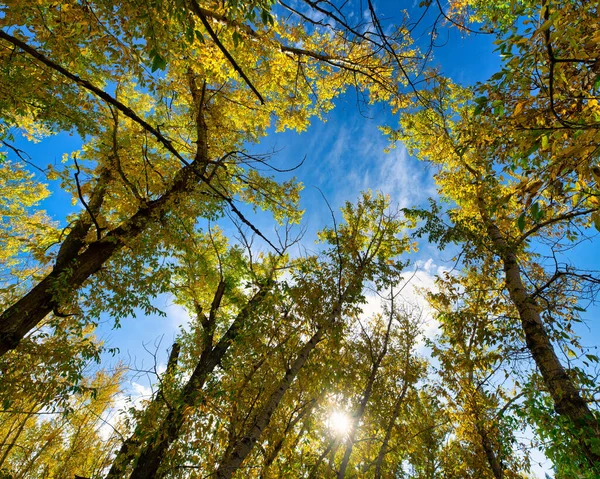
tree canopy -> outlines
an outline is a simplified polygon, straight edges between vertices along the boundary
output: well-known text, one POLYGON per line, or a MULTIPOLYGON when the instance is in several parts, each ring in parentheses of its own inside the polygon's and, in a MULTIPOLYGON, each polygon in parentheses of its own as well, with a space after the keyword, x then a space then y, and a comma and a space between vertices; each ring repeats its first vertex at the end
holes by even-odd
POLYGON ((593 260, 577 265, 574 252, 600 232, 599 192, 600 58, 597 2, 551 1, 428 0, 390 17, 386 2, 287 1, 109 0, 38 0, 34 5, 8 0, 0 7, 0 183, 2 187, 0 323, 0 478, 339 478, 533 478, 537 450, 552 462, 545 471, 558 478, 594 478, 600 475, 597 330, 583 340, 581 327, 594 307, 600 282, 593 260), (303 166, 279 168, 272 154, 258 153, 261 141, 286 129, 304 133, 314 120, 326 120, 340 100, 353 95, 359 114, 378 106, 387 112, 378 125, 394 147, 403 146, 433 172, 436 194, 428 203, 400 209, 399 199, 369 189, 336 212, 321 194, 331 214, 313 246, 302 232, 303 166), (118 349, 97 339, 98 327, 166 315, 156 299, 168 296, 190 318, 174 336, 165 364, 137 371, 150 376, 151 393, 127 403, 125 390, 135 370, 118 349), (501 60, 498 72, 476 85, 447 76, 434 57, 451 31, 476 39, 493 37, 501 60), (426 249, 432 247, 453 257, 413 303, 404 296, 426 249), (46 164, 28 154, 29 146, 56 138, 77 138, 60 163, 46 164), (263 226, 261 210, 269 215, 272 228, 263 226), (57 195, 72 202, 57 208, 57 195))

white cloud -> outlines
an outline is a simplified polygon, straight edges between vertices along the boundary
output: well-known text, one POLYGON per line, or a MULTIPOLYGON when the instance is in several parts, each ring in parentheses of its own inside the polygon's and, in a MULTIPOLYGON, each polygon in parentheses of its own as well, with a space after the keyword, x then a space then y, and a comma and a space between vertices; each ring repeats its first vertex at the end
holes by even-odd
POLYGON ((152 393, 152 389, 148 386, 146 386, 136 382, 132 382, 131 385, 133 392, 131 396, 133 401, 136 405, 142 401, 151 397, 152 393))
POLYGON ((121 417, 132 407, 139 410, 144 407, 144 401, 149 400, 152 396, 152 388, 136 382, 132 381, 128 392, 122 391, 115 396, 112 407, 107 410, 99 419, 98 434, 106 441, 115 434, 115 428, 117 428, 121 417))
POLYGON ((176 331, 182 327, 187 329, 187 327, 191 320, 191 318, 188 312, 184 307, 173 302, 171 297, 171 299, 167 301, 164 307, 164 312, 165 312, 170 323, 176 331))
MULTIPOLYGON (((423 342, 425 338, 432 338, 439 333, 439 323, 435 318, 432 310, 424 295, 429 291, 436 291, 435 280, 437 276, 443 274, 447 269, 438 265, 431 258, 426 261, 416 261, 413 271, 407 271, 402 282, 397 285, 396 292, 399 292, 399 300, 410 309, 421 314, 422 328, 422 333, 419 343, 419 347, 421 354, 425 351, 423 347, 423 342)), ((373 293, 366 296, 367 301, 362 308, 364 317, 370 317, 383 311, 383 301, 377 294, 373 293)))
POLYGON ((433 337, 439 333, 439 323, 434 316, 433 311, 425 297, 427 292, 435 292, 436 288, 435 281, 437 276, 445 270, 443 267, 436 265, 433 259, 430 258, 426 261, 416 261, 414 269, 412 273, 407 272, 404 282, 401 285, 402 289, 401 296, 406 303, 415 307, 419 311, 421 311, 422 329, 422 335, 420 343, 422 345, 424 339, 433 337))
POLYGON ((341 125, 333 131, 325 129, 314 136, 314 156, 321 159, 318 165, 317 186, 323 188, 327 195, 332 195, 333 205, 342 205, 344 201, 356 199, 361 191, 370 189, 380 191, 390 195, 393 204, 403 208, 423 203, 429 197, 435 196, 436 192, 431 172, 426 164, 410 156, 404 146, 400 145, 386 153, 385 150, 390 146, 388 140, 377 128, 374 123, 354 123, 341 125), (323 145, 328 145, 327 155, 323 150, 323 145))

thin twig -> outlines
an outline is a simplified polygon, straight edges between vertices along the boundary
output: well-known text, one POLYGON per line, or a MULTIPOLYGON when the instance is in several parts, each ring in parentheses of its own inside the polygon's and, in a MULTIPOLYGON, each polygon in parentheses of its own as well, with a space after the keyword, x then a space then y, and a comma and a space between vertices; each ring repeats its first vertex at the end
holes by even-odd
POLYGON ((230 63, 234 69, 242 78, 264 106, 265 102, 264 99, 232 56, 219 39, 214 31, 196 0, 191 0, 192 9, 199 18, 209 34, 219 49, 224 55, 230 63))
POLYGON ((90 216, 96 228, 97 240, 101 240, 101 230, 99 225, 93 213, 84 198, 82 193, 80 184, 79 179, 79 175, 81 172, 75 154, 73 154, 73 160, 78 171, 74 175, 75 180, 77 188, 78 196, 83 205, 90 216))

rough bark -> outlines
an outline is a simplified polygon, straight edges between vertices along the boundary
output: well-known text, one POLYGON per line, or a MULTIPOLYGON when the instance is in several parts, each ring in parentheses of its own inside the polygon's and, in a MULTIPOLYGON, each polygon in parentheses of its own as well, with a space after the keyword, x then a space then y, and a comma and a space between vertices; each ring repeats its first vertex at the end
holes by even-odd
POLYGON ((134 215, 100 239, 88 245, 86 249, 80 252, 81 238, 75 239, 59 251, 59 256, 53 270, 17 302, 0 314, 0 356, 17 346, 23 337, 51 312, 60 308, 60 294, 67 294, 81 287, 85 281, 101 269, 104 264, 128 241, 136 237, 168 210, 171 204, 178 195, 192 192, 201 180, 197 170, 202 164, 196 161, 184 167, 176 175, 169 189, 159 198, 149 202, 138 210, 134 215))
POLYGON ((590 466, 600 471, 600 454, 597 450, 593 450, 589 443, 600 441, 600 425, 583 399, 577 386, 559 361, 541 318, 540 309, 534 298, 529 294, 523 282, 516 252, 510 247, 500 231, 497 225, 490 220, 481 208, 483 219, 486 223, 487 233, 503 263, 504 277, 510 298, 518 311, 526 341, 526 345, 532 356, 540 372, 546 387, 554 402, 554 406, 557 413, 569 419, 577 431, 577 440, 590 466))

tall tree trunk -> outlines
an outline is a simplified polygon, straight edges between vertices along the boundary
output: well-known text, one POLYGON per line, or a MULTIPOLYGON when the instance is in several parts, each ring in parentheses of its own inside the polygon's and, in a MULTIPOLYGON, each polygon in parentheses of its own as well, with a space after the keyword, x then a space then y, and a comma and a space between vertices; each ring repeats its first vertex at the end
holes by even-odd
MULTIPOLYGON (((209 376, 220 362, 252 313, 262 301, 274 283, 270 280, 260 288, 239 313, 224 335, 214 347, 208 347, 204 349, 194 371, 182 391, 179 405, 168 410, 158 429, 158 437, 151 442, 146 443, 142 449, 129 479, 154 479, 169 447, 180 435, 184 420, 186 410, 195 406, 199 394, 209 376)), ((119 460, 119 454, 115 460, 119 460)), ((110 476, 115 478, 119 476, 110 476)))
MULTIPOLYGON (((269 470, 272 465, 279 454, 284 445, 288 435, 296 424, 310 413, 311 413, 317 404, 317 400, 313 399, 307 404, 295 418, 290 418, 287 425, 280 438, 275 443, 268 454, 265 454, 265 460, 261 474, 260 479, 267 479, 269 476, 269 470)), ((303 426, 300 431, 300 432, 296 437, 292 445, 292 449, 299 441, 306 430, 303 426)))
POLYGON ((496 453, 494 446, 487 433, 487 432, 478 417, 476 417, 476 428, 481 440, 481 444, 487 459, 489 466, 493 473, 495 479, 504 479, 504 469, 501 461, 496 453))
MULTIPOLYGON (((17 442, 25 427, 27 422, 35 413, 33 410, 25 415, 25 419, 22 419, 16 430, 14 434, 11 426, 8 433, 0 447, 4 449, 4 451, 0 460, 0 468, 4 463, 11 451, 17 443, 17 442)), ((13 422, 13 424, 18 421, 18 419, 13 422)))
POLYGON ((272 416, 284 395, 308 359, 310 354, 321 340, 328 326, 322 325, 317 330, 308 342, 301 349, 296 358, 265 403, 255 416, 253 423, 248 432, 240 439, 236 443, 229 454, 222 460, 215 474, 217 479, 229 479, 235 473, 252 450, 262 433, 269 423, 272 416))
POLYGON ((388 423, 385 436, 377 456, 375 463, 375 479, 381 479, 382 475, 382 467, 384 462, 385 456, 388 452, 389 444, 394 426, 398 417, 407 392, 409 384, 405 374, 403 387, 401 393, 395 401, 392 415, 388 423))
POLYGON ((353 421, 351 425, 347 440, 347 444, 337 477, 339 479, 344 479, 352 452, 359 423, 362 419, 365 413, 367 404, 370 399, 375 380, 382 361, 387 353, 392 322, 394 317, 393 304, 385 335, 382 349, 376 357, 371 369, 369 377, 365 386, 358 410, 355 412, 353 421))
POLYGON ((308 479, 316 479, 318 471, 321 464, 327 455, 331 452, 333 448, 336 443, 336 439, 331 439, 329 443, 325 449, 317 459, 317 460, 309 472, 308 479))
POLYGON ((90 244, 80 253, 85 246, 85 237, 93 224, 99 229, 95 216, 101 208, 110 173, 105 167, 102 171, 86 206, 86 212, 82 214, 60 248, 52 271, 18 301, 0 315, 0 356, 15 348, 26 334, 30 331, 52 311, 58 311, 60 304, 59 298, 62 293, 69 296, 94 274, 128 241, 136 237, 165 213, 177 196, 191 192, 201 183, 205 184, 217 197, 227 202, 241 220, 251 226, 236 208, 231 199, 211 185, 210 179, 205 176, 209 162, 206 125, 203 116, 203 105, 199 104, 195 90, 191 92, 196 103, 197 149, 193 161, 189 164, 174 147, 168 139, 128 107, 90 82, 79 77, 53 61, 31 46, 1 30, 0 37, 24 51, 30 56, 103 100, 151 134, 171 154, 185 165, 176 174, 169 189, 158 199, 146 202, 135 214, 100 239, 101 232, 97 231, 98 240, 90 244), (57 291, 57 285, 66 285, 67 291, 57 291))
POLYGON ((590 466, 600 472, 600 451, 590 445, 594 443, 600 443, 600 424, 590 410, 586 402, 582 397, 578 388, 558 359, 540 316, 540 309, 535 299, 529 295, 522 279, 518 259, 514 250, 510 247, 497 226, 487 215, 483 207, 480 203, 480 211, 486 225, 488 235, 503 263, 505 281, 511 300, 518 311, 526 340, 526 344, 540 372, 546 387, 554 402, 554 406, 557 413, 569 419, 577 430, 577 440, 590 466))
POLYGON ((54 269, 50 273, 18 301, 0 315, 0 356, 17 346, 23 337, 51 312, 60 306, 59 296, 64 293, 68 294, 81 287, 85 281, 98 271, 128 240, 135 238, 167 210, 174 199, 180 194, 192 192, 203 177, 199 169, 205 162, 196 161, 183 168, 177 173, 170 188, 159 198, 149 202, 141 208, 130 218, 98 240, 88 245, 87 249, 80 253, 83 243, 81 235, 87 233, 91 225, 90 219, 83 221, 80 227, 78 222, 61 248, 54 269), (58 284, 65 284, 69 291, 57 291, 58 284))
MULTIPOLYGON (((112 463, 111 467, 106 475, 106 479, 119 479, 123 477, 128 466, 135 456, 139 448, 143 431, 142 424, 138 424, 135 429, 132 435, 125 440, 112 463)), ((160 414, 161 410, 166 406, 165 401, 162 383, 160 388, 152 402, 147 409, 146 417, 160 414)), ((181 348, 179 343, 175 342, 172 347, 169 356, 165 373, 165 377, 172 376, 177 368, 177 364, 181 348)))
POLYGON ((350 428, 346 442, 346 446, 340 467, 338 471, 337 478, 342 479, 345 477, 347 469, 352 452, 359 424, 365 413, 367 404, 370 398, 374 381, 376 376, 377 369, 373 368, 362 397, 358 409, 355 413, 350 428))

